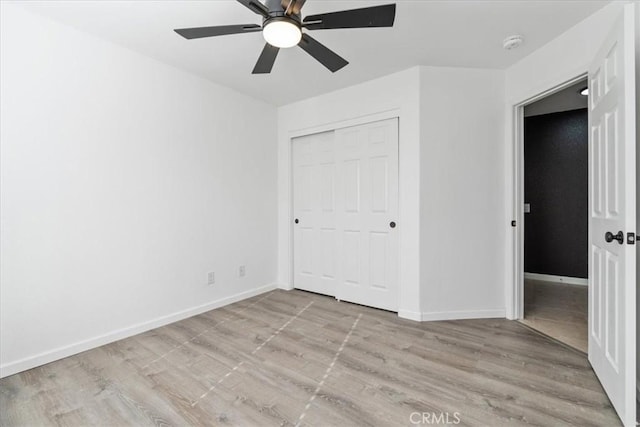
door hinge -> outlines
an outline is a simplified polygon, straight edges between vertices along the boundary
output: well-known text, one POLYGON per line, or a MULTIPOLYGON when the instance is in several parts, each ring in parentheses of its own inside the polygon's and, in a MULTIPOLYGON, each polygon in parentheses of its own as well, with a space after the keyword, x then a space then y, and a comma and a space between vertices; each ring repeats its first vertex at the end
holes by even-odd
POLYGON ((627 235, 627 244, 632 245, 634 245, 636 240, 635 235, 633 232, 628 232, 627 235))
POLYGON ((516 220, 512 220, 511 222, 511 226, 514 227, 516 227, 516 220))

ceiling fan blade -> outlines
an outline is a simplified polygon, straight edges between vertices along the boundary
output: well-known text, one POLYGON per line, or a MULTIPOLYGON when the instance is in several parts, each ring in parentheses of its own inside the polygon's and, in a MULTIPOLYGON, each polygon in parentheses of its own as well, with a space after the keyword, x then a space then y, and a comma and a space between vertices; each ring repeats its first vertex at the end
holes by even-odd
POLYGON ((302 8, 306 1, 307 0, 281 0, 281 4, 287 15, 299 15, 302 8))
POLYGON ((307 16, 304 20, 304 26, 309 30, 326 29, 353 28, 380 27, 392 27, 395 19, 396 4, 390 4, 388 5, 378 6, 314 15, 307 16))
POLYGON ((347 61, 325 46, 307 34, 303 34, 301 40, 298 45, 309 54, 321 63, 332 72, 336 72, 348 64, 348 61, 347 61))
POLYGON ((216 36, 234 34, 247 33, 261 31, 261 26, 254 24, 247 24, 245 25, 231 25, 219 26, 203 27, 180 29, 174 29, 175 32, 187 39, 192 39, 216 36))
POLYGON ((267 7, 258 0, 236 0, 240 3, 255 13, 263 16, 264 17, 269 17, 269 11, 267 7))
POLYGON ((266 74, 270 73, 272 69, 279 51, 279 48, 273 46, 268 43, 266 43, 260 56, 251 74, 266 74))

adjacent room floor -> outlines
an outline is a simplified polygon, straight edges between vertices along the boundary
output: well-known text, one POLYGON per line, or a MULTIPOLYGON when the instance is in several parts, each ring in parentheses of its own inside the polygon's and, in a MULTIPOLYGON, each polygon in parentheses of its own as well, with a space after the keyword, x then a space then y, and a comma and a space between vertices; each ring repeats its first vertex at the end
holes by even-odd
POLYGON ((494 319, 418 323, 399 319, 396 314, 342 302, 306 292, 277 290, 0 380, 0 425, 212 425, 338 425, 409 425, 424 415, 458 417, 461 425, 582 425, 621 425, 584 355, 553 341, 513 321, 494 319))
POLYGON ((588 286, 583 286, 532 280, 525 280, 525 307, 523 323, 586 354, 588 350, 588 286))

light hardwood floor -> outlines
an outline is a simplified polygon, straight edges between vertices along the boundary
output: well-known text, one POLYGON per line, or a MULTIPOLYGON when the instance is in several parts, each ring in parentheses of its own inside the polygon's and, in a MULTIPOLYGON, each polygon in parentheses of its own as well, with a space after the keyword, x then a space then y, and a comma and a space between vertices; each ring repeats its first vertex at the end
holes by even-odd
POLYGON ((527 325, 549 336, 575 348, 585 353, 588 351, 588 286, 583 286, 532 280, 525 280, 525 298, 524 317, 521 321, 527 325))
POLYGON ((620 423, 584 355, 533 332, 517 322, 499 319, 429 322, 420 323, 399 319, 396 314, 342 302, 310 293, 278 290, 120 341, 0 380, 0 424, 4 426, 27 425, 216 425, 268 426, 307 425, 321 426, 412 425, 424 413, 431 417, 449 414, 449 420, 461 419, 459 425, 498 426, 538 425, 615 426, 620 423))

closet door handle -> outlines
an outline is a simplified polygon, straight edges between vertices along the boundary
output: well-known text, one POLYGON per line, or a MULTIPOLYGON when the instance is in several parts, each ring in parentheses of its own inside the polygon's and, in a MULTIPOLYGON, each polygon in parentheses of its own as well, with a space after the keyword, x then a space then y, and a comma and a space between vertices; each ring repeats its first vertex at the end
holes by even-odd
POLYGON ((298 224, 299 223, 299 219, 297 217, 294 221, 295 224, 298 224))
POLYGON ((610 243, 614 240, 617 240, 619 244, 623 245, 624 239, 624 235, 622 231, 620 231, 615 235, 609 231, 605 233, 605 240, 610 243))
POLYGON ((389 228, 394 228, 396 227, 396 223, 393 221, 391 221, 389 225, 391 227, 389 228))

